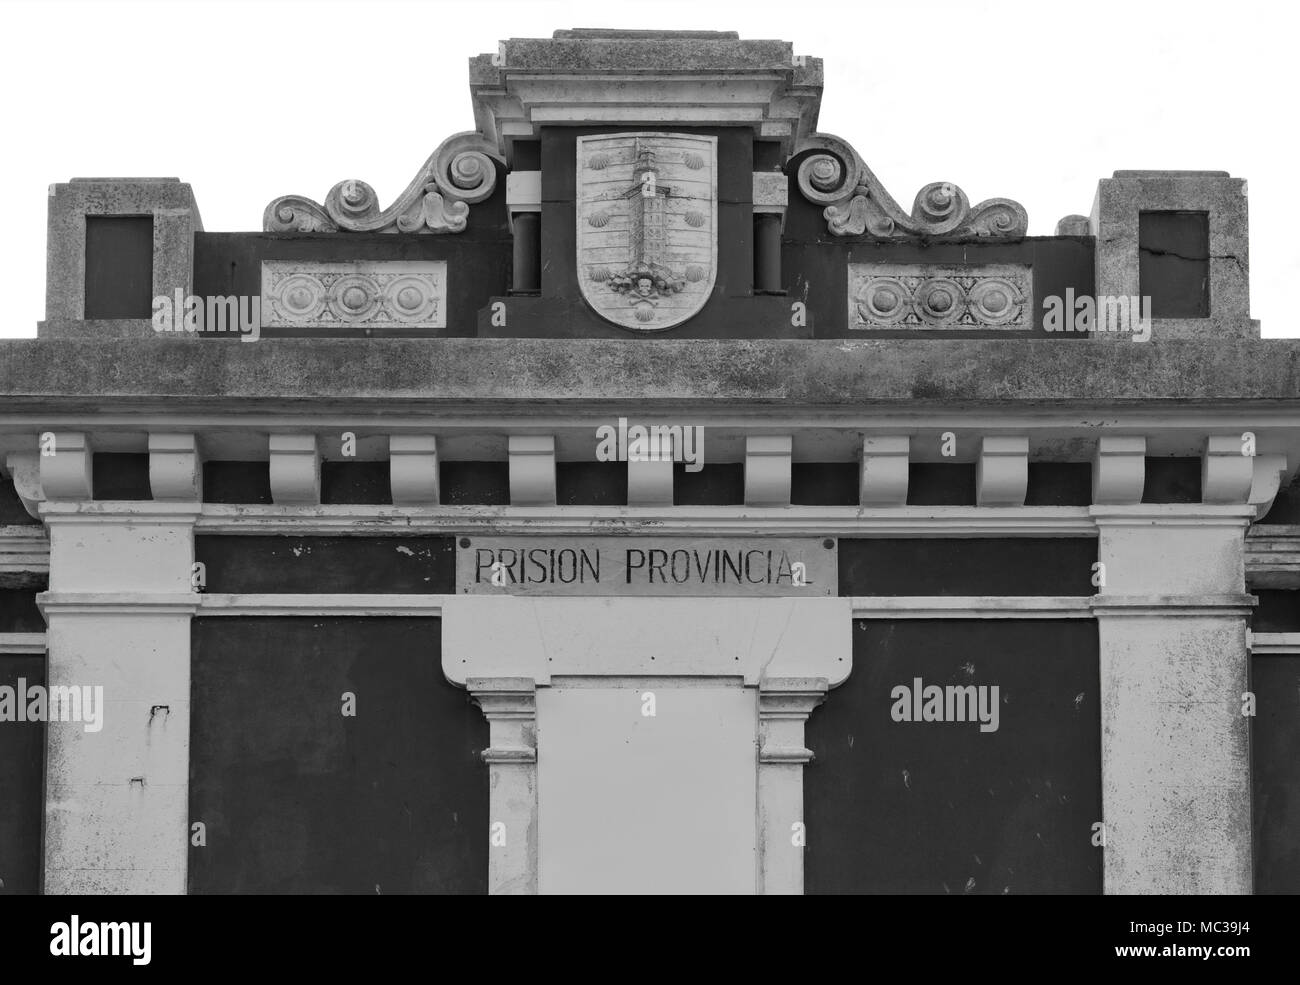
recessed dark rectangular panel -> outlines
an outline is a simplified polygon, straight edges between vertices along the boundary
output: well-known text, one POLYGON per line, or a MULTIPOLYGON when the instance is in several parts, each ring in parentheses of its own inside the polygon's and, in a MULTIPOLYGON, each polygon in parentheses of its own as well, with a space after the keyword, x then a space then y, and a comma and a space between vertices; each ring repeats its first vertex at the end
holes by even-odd
POLYGON ((273 500, 270 484, 269 461, 207 461, 203 463, 203 499, 204 503, 227 504, 271 504, 273 500))
POLYGON ((1209 275, 1209 225, 1207 212, 1175 211, 1145 211, 1139 213, 1139 289, 1141 296, 1151 298, 1151 317, 1156 318, 1206 318, 1210 312, 1209 275))
POLYGON ((392 505, 389 461, 340 462, 322 462, 321 483, 321 504, 357 504, 392 505))
POLYGON ((36 597, 39 592, 46 590, 43 583, 39 588, 8 588, 0 589, 0 633, 45 633, 46 623, 37 606, 36 597))
POLYGON ((936 505, 976 505, 976 465, 972 463, 911 463, 909 467, 909 477, 907 505, 931 506, 936 505))
POLYGON ((1200 503, 1202 495, 1202 460, 1198 457, 1147 457, 1145 461, 1145 480, 1142 503, 1200 503))
POLYGON ((1029 462, 1028 467, 1028 480, 1025 506, 1089 506, 1092 501, 1092 464, 1087 462, 1081 463, 1029 462))
POLYGON ((152 318, 153 216, 92 216, 86 216, 84 318, 89 319, 147 319, 152 318))
POLYGON ((1257 607, 1253 611, 1251 621, 1251 631, 1259 633, 1300 633, 1300 590, 1267 590, 1255 589, 1251 591, 1259 600, 1257 607))
MULTIPOLYGON (((40 892, 44 778, 45 726, 43 722, 0 721, 0 895, 34 895, 40 892)), ((0 687, 12 688, 17 696, 20 679, 26 689, 46 685, 46 658, 44 654, 0 655, 0 687)))
POLYGON ((1256 894, 1300 894, 1300 758, 1296 753, 1300 746, 1300 655, 1290 654, 1255 655, 1251 660, 1251 691, 1256 695, 1256 714, 1251 720, 1251 732, 1255 882, 1256 894))
POLYGON ((674 506, 742 505, 744 501, 744 465, 740 463, 728 463, 710 464, 705 462, 702 468, 695 472, 688 471, 685 463, 674 463, 674 506))
POLYGON ((237 536, 203 535, 195 537, 195 558, 205 565, 207 593, 276 593, 445 594, 455 592, 454 541, 449 537, 396 536, 391 537, 237 536))
POLYGON ((627 504, 628 474, 628 463, 621 461, 606 462, 556 462, 557 503, 561 505, 622 506, 627 504))
POLYGON ((95 500, 110 501, 148 501, 153 500, 149 474, 149 455, 145 453, 94 453, 92 457, 92 495, 95 500))
POLYGON ((1102 891, 1102 849, 1092 845, 1093 826, 1101 817, 1101 743, 1097 625, 1092 620, 871 620, 854 622, 852 675, 809 718, 806 743, 816 757, 805 770, 805 891, 810 894, 863 893, 981 895, 1065 893, 1093 895, 1102 891), (930 685, 942 689, 944 716, 949 713, 948 687, 963 699, 951 701, 952 710, 975 708, 967 720, 895 721, 903 707, 912 715, 918 678, 923 699, 930 685), (980 695, 992 726, 995 697, 997 730, 981 731, 980 695), (969 705, 967 687, 976 688, 975 705, 969 705))
POLYGON ((468 505, 510 505, 509 467, 507 462, 489 461, 442 461, 440 465, 440 500, 443 505, 463 506, 468 505))
POLYGON ((844 538, 839 540, 840 590, 841 596, 1057 596, 1091 596, 1097 591, 1091 584, 1093 564, 1097 561, 1097 540, 1090 538, 844 538))
POLYGON ((190 818, 206 825, 207 847, 190 847, 188 889, 193 894, 262 893, 342 894, 485 893, 488 864, 488 775, 479 755, 488 743, 488 724, 465 691, 447 683, 441 668, 440 620, 431 618, 221 618, 197 618, 193 624, 190 762, 190 818), (355 714, 344 714, 350 695, 355 714))
POLYGON ((795 505, 858 505, 860 500, 860 467, 857 462, 799 463, 792 464, 791 487, 791 502, 795 505))

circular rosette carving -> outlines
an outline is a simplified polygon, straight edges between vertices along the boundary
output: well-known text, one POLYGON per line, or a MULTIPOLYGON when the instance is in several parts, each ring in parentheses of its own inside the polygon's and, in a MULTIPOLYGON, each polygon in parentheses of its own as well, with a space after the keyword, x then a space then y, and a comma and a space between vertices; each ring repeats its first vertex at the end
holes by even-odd
POLYGON ((324 308, 326 299, 323 284, 314 277, 303 275, 294 275, 286 278, 277 285, 274 296, 283 315, 288 319, 294 321, 311 321, 317 319, 324 308))
POLYGON ((358 322, 368 319, 378 309, 379 295, 375 284, 370 278, 360 275, 345 275, 336 279, 330 287, 328 295, 331 309, 341 321, 358 322))
POLYGON ((956 323, 965 307, 966 302, 965 293, 957 282, 948 278, 933 278, 922 282, 915 290, 914 297, 918 311, 923 321, 932 327, 944 327, 951 323, 956 323))
POLYGON ((858 310, 864 321, 874 324, 892 324, 901 322, 911 310, 911 293, 901 281, 895 278, 875 278, 868 282, 860 292, 858 298, 858 310))
POLYGON ((981 281, 972 287, 969 293, 969 302, 972 315, 980 322, 992 325, 1002 325, 1015 320, 1020 312, 1025 300, 1018 288, 1009 281, 999 278, 990 278, 981 281))
POLYGON ((436 307, 437 300, 426 281, 418 277, 408 275, 395 278, 384 287, 383 297, 386 305, 397 319, 408 322, 422 322, 432 315, 436 307))
POLYGON ((919 191, 913 204, 912 217, 918 227, 917 232, 923 235, 939 236, 948 233, 960 226, 969 214, 969 202, 964 192, 958 187, 949 182, 936 182, 927 185, 919 191))

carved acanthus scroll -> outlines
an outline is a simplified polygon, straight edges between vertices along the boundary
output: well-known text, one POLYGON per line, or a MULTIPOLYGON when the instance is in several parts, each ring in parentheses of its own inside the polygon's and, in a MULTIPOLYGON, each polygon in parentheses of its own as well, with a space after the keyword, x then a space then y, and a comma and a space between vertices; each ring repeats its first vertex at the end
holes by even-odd
POLYGON ((360 232, 459 233, 466 228, 470 205, 486 200, 494 190, 497 182, 495 163, 502 160, 492 144, 476 132, 462 132, 447 139, 437 148, 399 198, 386 209, 381 210, 373 187, 354 178, 335 184, 322 204, 298 195, 283 196, 272 201, 264 211, 263 230, 270 232, 360 232))
POLYGON ((922 239, 937 240, 982 239, 1016 239, 1027 235, 1028 220, 1026 210, 1016 201, 1000 198, 985 200, 972 207, 963 190, 948 182, 929 183, 918 192, 910 214, 904 212, 848 142, 830 134, 812 134, 797 145, 795 157, 813 150, 798 166, 797 181, 801 193, 811 202, 825 206, 824 213, 830 232, 838 236, 867 235, 886 240, 922 239))

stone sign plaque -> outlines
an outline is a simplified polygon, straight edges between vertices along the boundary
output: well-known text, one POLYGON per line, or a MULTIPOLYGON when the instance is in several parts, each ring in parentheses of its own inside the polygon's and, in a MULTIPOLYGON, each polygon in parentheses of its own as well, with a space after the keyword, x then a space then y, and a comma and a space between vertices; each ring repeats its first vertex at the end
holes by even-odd
POLYGON ((835 596, 838 582, 837 541, 833 538, 805 538, 571 537, 464 537, 457 539, 456 588, 458 594, 636 596, 737 596, 744 597, 835 596))

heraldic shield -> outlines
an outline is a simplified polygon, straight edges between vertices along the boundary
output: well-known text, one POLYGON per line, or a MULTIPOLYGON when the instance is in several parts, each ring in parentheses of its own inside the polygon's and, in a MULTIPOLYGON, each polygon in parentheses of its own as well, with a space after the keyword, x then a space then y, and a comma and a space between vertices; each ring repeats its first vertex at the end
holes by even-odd
POLYGON ((715 285, 717 261, 717 137, 658 133, 624 133, 577 137, 577 276, 585 299, 604 318, 630 330, 657 331, 681 324, 701 309, 715 285))

